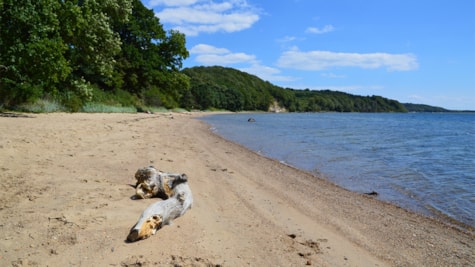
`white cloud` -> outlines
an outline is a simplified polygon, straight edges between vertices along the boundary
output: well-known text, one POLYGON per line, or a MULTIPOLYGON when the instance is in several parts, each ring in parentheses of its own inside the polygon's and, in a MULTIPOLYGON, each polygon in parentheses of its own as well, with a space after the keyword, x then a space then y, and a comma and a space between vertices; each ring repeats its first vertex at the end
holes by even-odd
POLYGON ((251 64, 256 62, 256 56, 243 53, 234 53, 224 48, 218 48, 210 45, 202 44, 198 44, 190 49, 190 54, 197 54, 195 61, 201 64, 206 65, 226 65, 242 63, 247 63, 251 64))
POLYGON ((181 6, 190 5, 194 4, 200 0, 150 0, 148 5, 153 7, 156 6, 162 5, 169 6, 181 6))
POLYGON ((257 76, 260 78, 265 81, 269 81, 274 83, 277 82, 288 82, 297 80, 297 78, 289 76, 284 76, 279 74, 282 72, 278 69, 271 67, 262 65, 258 63, 254 63, 256 64, 252 64, 250 67, 244 68, 240 68, 240 70, 257 76))
POLYGON ((223 65, 223 66, 227 65, 240 63, 254 61, 256 57, 252 55, 248 55, 244 53, 229 53, 227 54, 208 54, 198 55, 195 60, 206 65, 223 65))
POLYGON ((333 73, 322 73, 321 76, 327 78, 335 78, 339 79, 342 78, 346 78, 346 76, 345 75, 341 75, 333 73))
POLYGON ((159 12, 155 14, 161 22, 171 24, 171 27, 189 36, 195 36, 201 33, 228 32, 234 32, 243 30, 251 27, 254 23, 258 21, 260 17, 256 9, 249 5, 243 0, 236 0, 220 2, 214 1, 182 0, 177 1, 169 0, 153 0, 149 2, 149 6, 166 6, 159 12))
POLYGON ((377 53, 345 53, 326 51, 306 51, 308 52, 299 51, 296 47, 283 53, 278 60, 278 66, 288 68, 302 70, 315 71, 328 69, 338 67, 355 67, 367 69, 385 68, 389 71, 407 71, 417 69, 418 65, 417 58, 411 54, 399 54, 377 53))
POLYGON ((190 51, 191 54, 221 54, 230 53, 230 51, 228 49, 224 48, 218 48, 210 45, 204 44, 198 44, 191 48, 190 51))
POLYGON ((277 40, 279 42, 284 43, 291 42, 297 39, 296 37, 292 36, 286 36, 282 38, 277 40))
POLYGON ((373 95, 375 90, 376 91, 384 90, 385 88, 386 87, 379 85, 349 85, 347 86, 327 86, 328 89, 332 90, 345 92, 352 93, 358 92, 358 94, 363 95, 373 95))
POLYGON ((307 33, 320 34, 328 33, 333 31, 336 29, 331 25, 326 25, 322 28, 310 27, 306 29, 306 31, 307 33))

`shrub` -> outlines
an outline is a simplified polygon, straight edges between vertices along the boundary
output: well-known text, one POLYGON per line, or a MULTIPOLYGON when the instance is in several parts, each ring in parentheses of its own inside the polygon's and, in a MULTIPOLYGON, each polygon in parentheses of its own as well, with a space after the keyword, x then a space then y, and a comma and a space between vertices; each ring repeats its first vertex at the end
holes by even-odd
POLYGON ((17 109, 24 112, 41 113, 62 112, 66 111, 67 109, 59 103, 57 101, 46 99, 38 99, 36 101, 19 105, 17 109))
POLYGON ((82 107, 81 111, 83 112, 90 113, 133 113, 138 112, 136 108, 132 106, 125 106, 127 107, 120 106, 116 106, 108 105, 101 103, 95 103, 89 102, 91 103, 87 103, 82 107))

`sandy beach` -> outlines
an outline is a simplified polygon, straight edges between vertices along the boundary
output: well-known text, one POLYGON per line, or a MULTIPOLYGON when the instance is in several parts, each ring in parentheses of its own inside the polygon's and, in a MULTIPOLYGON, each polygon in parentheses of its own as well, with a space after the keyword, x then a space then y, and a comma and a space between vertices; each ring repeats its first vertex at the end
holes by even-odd
POLYGON ((79 114, 54 113, 50 114, 22 114, 25 116, 0 116, 0 179, 1 183, 0 206, 0 266, 473 266, 475 262, 475 234, 473 229, 460 230, 437 221, 377 200, 370 196, 350 192, 312 175, 264 157, 213 134, 205 123, 195 118, 207 113, 111 114, 79 114), (133 200, 136 170, 151 165, 163 171, 187 174, 194 199, 193 208, 148 239, 130 243, 126 242, 126 237, 144 209, 159 198, 133 200))

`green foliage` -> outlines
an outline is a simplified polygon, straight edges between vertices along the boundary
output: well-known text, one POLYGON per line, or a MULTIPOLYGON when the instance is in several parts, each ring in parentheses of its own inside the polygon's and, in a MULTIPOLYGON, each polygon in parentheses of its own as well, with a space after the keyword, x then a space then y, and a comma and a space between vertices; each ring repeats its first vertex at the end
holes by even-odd
POLYGON ((189 96, 189 78, 179 72, 183 61, 188 55, 185 44, 185 36, 177 31, 165 31, 153 11, 145 8, 140 0, 1 0, 0 7, 0 107, 15 108, 21 105, 34 105, 38 100, 52 99, 71 111, 80 111, 82 107, 100 99, 104 105, 141 107, 146 102, 154 102, 144 99, 145 94, 159 96, 157 104, 164 104, 168 107, 178 107, 184 96, 189 96))
POLYGON ((106 106, 123 107, 132 107, 139 108, 143 105, 138 97, 134 95, 129 92, 119 89, 112 91, 104 91, 97 88, 94 88, 92 100, 84 105, 88 105, 94 103, 100 103, 106 106))
POLYGON ((79 1, 67 0, 63 1, 47 0, 23 0, 19 1, 7 0, 2 2, 2 8, 0 12, 0 60, 2 67, 2 74, 0 80, 0 94, 2 98, 2 104, 13 107, 26 102, 32 102, 45 95, 52 95, 57 97, 74 111, 91 97, 90 83, 106 80, 111 76, 113 64, 113 57, 120 49, 120 40, 117 34, 112 31, 109 24, 111 17, 106 12, 112 12, 118 20, 119 14, 127 13, 127 1, 121 0, 98 1, 92 0, 79 1))
POLYGON ((327 111, 348 112, 407 112, 403 105, 396 101, 377 96, 358 96, 336 91, 326 90, 319 91, 319 90, 307 90, 293 90, 297 100, 298 111, 313 112, 327 111))
POLYGON ((410 112, 449 112, 451 111, 440 107, 429 106, 429 105, 418 104, 404 103, 404 107, 410 112))
POLYGON ((48 99, 39 99, 35 101, 30 103, 26 103, 20 104, 17 109, 23 112, 41 113, 62 112, 67 111, 67 109, 62 105, 56 101, 48 99))
POLYGON ((188 101, 186 108, 199 109, 206 109, 210 108, 225 109, 233 111, 246 110, 267 110, 275 97, 270 94, 274 90, 278 90, 272 84, 263 81, 257 77, 234 69, 216 66, 212 67, 196 67, 184 69, 183 73, 190 77, 190 91, 193 101, 188 101))
POLYGON ((91 113, 133 113, 138 112, 136 108, 132 106, 125 107, 119 106, 114 106, 108 105, 101 103, 86 103, 81 109, 82 112, 91 113))
POLYGON ((72 70, 63 54, 67 47, 60 37, 60 21, 57 13, 60 9, 59 1, 49 0, 24 0, 20 1, 4 0, 0 12, 0 84, 0 93, 2 104, 9 106, 15 106, 25 102, 35 101, 40 95, 54 92, 56 84, 65 80, 72 70))
POLYGON ((80 96, 78 96, 75 92, 71 91, 63 91, 59 96, 62 105, 64 105, 69 111, 74 112, 78 112, 81 108, 83 106, 83 102, 80 96))
POLYGON ((185 36, 177 31, 173 31, 166 32, 153 11, 148 9, 138 0, 132 0, 133 7, 132 14, 127 22, 119 22, 114 24, 114 29, 119 34, 122 44, 121 51, 116 58, 117 63, 114 71, 112 87, 124 89, 144 98, 144 103, 157 105, 176 106, 189 88, 189 82, 186 76, 179 73, 183 61, 189 55, 185 45, 185 36))
POLYGON ((73 68, 73 79, 76 77, 84 77, 87 81, 100 84, 109 81, 112 77, 113 70, 115 65, 114 57, 120 52, 121 46, 120 38, 118 33, 113 31, 112 24, 116 21, 122 22, 127 20, 131 11, 131 6, 130 1, 120 0, 109 0, 105 1, 93 0, 86 0, 82 1, 72 0, 61 1, 62 7, 59 16, 62 20, 62 25, 65 26, 61 28, 62 38, 68 47, 67 56, 73 68))
POLYGON ((94 89, 92 85, 83 78, 81 76, 81 78, 74 80, 71 81, 71 87, 73 90, 76 96, 78 96, 81 100, 81 102, 84 102, 91 101, 93 96, 93 91, 94 89))
POLYGON ((233 111, 246 110, 260 110, 267 111, 270 105, 274 100, 291 112, 315 112, 326 111, 349 112, 405 112, 407 111, 403 105, 396 101, 377 96, 366 97, 353 95, 341 92, 326 90, 297 90, 275 86, 267 82, 263 81, 257 77, 234 69, 215 66, 213 67, 196 67, 185 69, 182 72, 190 77, 191 84, 189 101, 185 107, 193 109, 225 109, 233 111))

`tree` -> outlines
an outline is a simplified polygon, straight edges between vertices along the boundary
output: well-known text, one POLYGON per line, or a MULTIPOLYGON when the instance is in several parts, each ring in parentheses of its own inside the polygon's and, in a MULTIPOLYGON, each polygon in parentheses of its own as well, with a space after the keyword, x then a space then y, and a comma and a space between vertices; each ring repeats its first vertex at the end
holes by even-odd
POLYGON ((67 57, 73 68, 73 80, 83 77, 87 82, 99 84, 100 85, 110 83, 115 65, 115 56, 121 51, 121 41, 118 33, 114 32, 112 23, 124 23, 128 21, 129 16, 132 11, 130 0, 65 0, 61 2, 62 6, 59 15, 62 20, 62 37, 68 46, 67 57))
POLYGON ((20 1, 6 0, 1 3, 0 14, 0 63, 1 67, 0 74, 0 89, 1 105, 14 106, 25 101, 33 100, 41 96, 45 93, 53 93, 57 90, 56 85, 66 79, 72 70, 64 54, 68 47, 63 41, 60 34, 60 19, 57 12, 61 9, 60 2, 53 0, 24 0, 20 1))
POLYGON ((49 96, 62 98, 62 100, 79 99, 75 108, 90 97, 92 92, 90 84, 100 84, 105 83, 112 78, 112 72, 114 64, 114 57, 120 50, 120 40, 118 34, 113 32, 110 24, 111 20, 118 21, 126 21, 131 10, 130 0, 65 0, 61 1, 51 0, 6 0, 1 2, 0 17, 0 64, 2 68, 0 79, 0 94, 2 101, 1 105, 12 106, 40 97, 49 96))
POLYGON ((118 33, 122 42, 122 48, 120 54, 116 57, 117 63, 115 70, 115 83, 113 87, 117 88, 119 87, 138 95, 159 95, 162 97, 167 96, 167 103, 177 105, 189 89, 189 78, 179 72, 183 62, 189 55, 185 45, 185 35, 173 30, 166 32, 158 19, 152 10, 147 9, 140 0, 133 0, 132 3, 133 8, 130 20, 125 23, 117 22, 114 26, 115 31, 118 33), (147 90, 152 90, 153 92, 147 93, 147 90))

